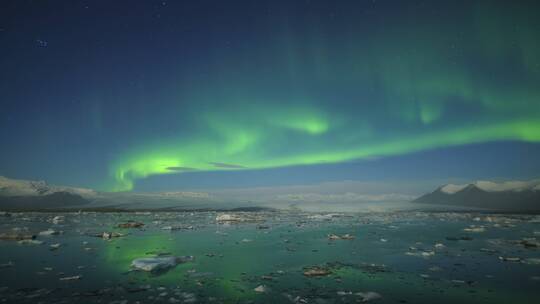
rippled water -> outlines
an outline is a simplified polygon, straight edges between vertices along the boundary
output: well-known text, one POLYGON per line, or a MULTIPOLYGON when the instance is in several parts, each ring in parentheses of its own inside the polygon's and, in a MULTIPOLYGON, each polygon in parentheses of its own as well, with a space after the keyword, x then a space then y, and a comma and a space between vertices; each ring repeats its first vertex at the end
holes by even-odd
POLYGON ((101 213, 63 214, 21 213, 0 217, 0 233, 35 234, 42 244, 24 244, 11 240, 0 241, 0 297, 2 302, 25 303, 196 303, 350 303, 365 301, 376 303, 529 303, 540 302, 540 255, 536 238, 540 237, 540 217, 535 216, 407 212, 360 214, 322 214, 271 212, 232 214, 247 222, 217 223, 215 212, 179 213, 101 213), (157 256, 179 256, 194 255, 194 260, 160 273, 133 271, 130 266, 133 259, 157 256), (310 277, 303 274, 311 267, 327 270, 327 275, 310 277), (129 220, 145 223, 143 228, 117 228, 129 220), (117 232, 126 235, 108 240, 95 236, 104 232, 117 232), (49 228, 63 233, 46 237, 38 233, 49 228), (355 238, 330 240, 328 234, 351 235, 355 238), (185 229, 165 230, 171 226, 185 229))

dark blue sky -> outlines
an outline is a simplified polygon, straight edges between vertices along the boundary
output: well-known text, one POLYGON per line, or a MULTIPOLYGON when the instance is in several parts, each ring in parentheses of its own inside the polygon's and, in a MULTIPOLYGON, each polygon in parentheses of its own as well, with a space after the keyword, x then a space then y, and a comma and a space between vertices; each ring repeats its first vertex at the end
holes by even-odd
POLYGON ((91 187, 111 191, 238 187, 301 184, 343 180, 450 179, 524 179, 538 177, 540 162, 540 25, 537 16, 538 4, 532 1, 515 4, 501 1, 213 1, 4 1, 0 2, 0 139, 0 175, 24 179, 44 179, 51 183, 91 187))

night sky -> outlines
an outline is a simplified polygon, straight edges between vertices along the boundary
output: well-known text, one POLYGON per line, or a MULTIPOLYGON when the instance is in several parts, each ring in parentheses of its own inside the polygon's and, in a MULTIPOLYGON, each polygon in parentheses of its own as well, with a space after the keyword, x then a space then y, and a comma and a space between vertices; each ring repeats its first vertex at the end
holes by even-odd
POLYGON ((149 191, 204 187, 223 187, 298 184, 344 180, 367 180, 512 178, 521 179, 540 177, 540 4, 530 1, 291 1, 0 1, 0 175, 24 179, 42 179, 52 183, 96 188, 107 191, 149 191))

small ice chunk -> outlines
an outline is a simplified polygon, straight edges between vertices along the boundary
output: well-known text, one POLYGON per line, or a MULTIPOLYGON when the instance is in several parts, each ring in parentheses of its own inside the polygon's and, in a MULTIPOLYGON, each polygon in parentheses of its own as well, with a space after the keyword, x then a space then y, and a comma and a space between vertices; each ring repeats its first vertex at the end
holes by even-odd
POLYGON ((485 228, 482 226, 478 226, 471 225, 471 226, 462 230, 466 232, 471 232, 476 233, 485 232, 485 228))
POLYGON ((49 236, 61 234, 60 233, 59 231, 56 231, 52 229, 50 229, 43 231, 39 232, 39 235, 42 236, 49 236))
POLYGON ((354 295, 356 295, 361 297, 361 302, 366 302, 382 298, 382 297, 379 293, 371 291, 367 291, 369 292, 359 292, 354 295))
POLYGON ((350 291, 337 291, 337 295, 340 296, 344 296, 350 295, 354 294, 350 291))
POLYGON ((61 245, 60 243, 55 243, 57 244, 51 244, 50 246, 50 250, 55 250, 59 249, 61 245))
POLYGON ((186 262, 193 260, 193 256, 184 256, 180 257, 170 256, 157 256, 159 257, 139 258, 132 261, 131 266, 133 269, 145 271, 150 272, 155 272, 164 271, 174 267, 178 264, 186 262))
POLYGON ((64 222, 64 218, 66 217, 62 216, 56 216, 52 219, 52 223, 57 225, 58 224, 62 223, 64 222))
POLYGON ((427 258, 435 255, 435 252, 433 251, 427 251, 413 252, 409 251, 404 253, 407 254, 405 255, 420 257, 427 258))
POLYGON ((355 238, 354 236, 349 234, 345 234, 340 236, 341 235, 332 234, 328 234, 328 236, 327 236, 329 240, 353 240, 355 238))
POLYGON ((82 275, 74 275, 76 276, 64 277, 63 277, 58 280, 62 281, 66 281, 79 280, 82 278, 82 275))
POLYGON ((521 258, 517 257, 505 257, 499 256, 499 260, 506 262, 520 262, 521 260, 521 258))
POLYGON ((216 217, 216 221, 219 222, 240 222, 242 219, 239 217, 235 215, 227 214, 221 214, 217 216, 216 217))
POLYGON ((26 239, 18 241, 18 244, 25 245, 39 245, 43 244, 43 242, 38 240, 30 239, 26 239))
POLYGON ((263 285, 259 285, 258 287, 254 288, 254 291, 260 293, 265 293, 269 292, 269 288, 263 285))

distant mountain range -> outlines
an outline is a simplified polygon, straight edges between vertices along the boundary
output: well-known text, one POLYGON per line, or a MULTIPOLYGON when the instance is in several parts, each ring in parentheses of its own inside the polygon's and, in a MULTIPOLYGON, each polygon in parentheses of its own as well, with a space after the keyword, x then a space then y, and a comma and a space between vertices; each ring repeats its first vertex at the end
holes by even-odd
MULTIPOLYGON (((177 192, 123 192, 117 193, 96 191, 91 189, 50 185, 43 181, 16 180, 0 176, 0 210, 45 210, 49 209, 131 210, 232 210, 238 208, 264 208, 291 209, 290 205, 300 206, 305 210, 326 210, 336 211, 353 210, 369 212, 369 206, 361 202, 365 195, 349 194, 345 196, 351 199, 343 202, 340 195, 302 194, 270 196, 264 199, 254 200, 243 197, 228 196, 222 193, 192 192, 181 191, 177 192), (272 197, 278 197, 280 201, 272 201, 272 197)), ((480 209, 510 212, 540 212, 540 179, 530 181, 511 181, 499 183, 487 181, 480 181, 461 185, 449 184, 439 187, 434 191, 412 200, 412 204, 407 204, 407 199, 401 198, 401 202, 394 202, 393 206, 394 210, 402 210, 418 208, 428 210, 443 210, 456 209, 463 210, 480 209)), ((370 203, 371 208, 386 210, 389 198, 395 200, 395 195, 376 196, 380 201, 370 203)))
POLYGON ((522 212, 533 211, 537 212, 540 211, 540 180, 532 180, 530 181, 510 181, 498 183, 489 181, 478 181, 473 183, 460 185, 448 184, 440 187, 434 191, 418 198, 412 201, 416 203, 435 205, 456 206, 494 210, 522 212))
POLYGON ((140 210, 144 209, 171 210, 228 209, 248 207, 253 207, 243 202, 229 202, 218 199, 205 192, 150 192, 146 193, 134 192, 122 192, 118 193, 108 192, 99 192, 91 189, 50 185, 43 181, 32 181, 11 179, 0 176, 0 210, 27 210, 70 209, 123 210, 140 210))
POLYGON ((64 192, 85 197, 97 195, 97 192, 91 189, 70 187, 48 185, 45 181, 32 181, 11 179, 1 176, 0 177, 0 196, 4 197, 11 196, 19 197, 22 196, 44 196, 60 192, 64 192))
POLYGON ((66 187, 52 186, 43 181, 30 181, 10 179, 0 176, 0 209, 18 209, 22 210, 31 209, 66 208, 77 206, 83 206, 88 205, 92 200, 88 198, 98 195, 95 191, 90 189, 66 187))

